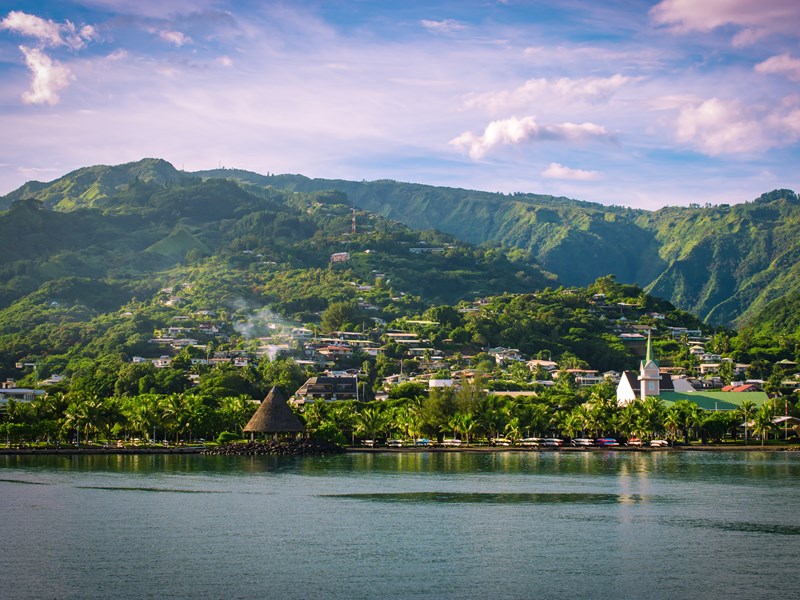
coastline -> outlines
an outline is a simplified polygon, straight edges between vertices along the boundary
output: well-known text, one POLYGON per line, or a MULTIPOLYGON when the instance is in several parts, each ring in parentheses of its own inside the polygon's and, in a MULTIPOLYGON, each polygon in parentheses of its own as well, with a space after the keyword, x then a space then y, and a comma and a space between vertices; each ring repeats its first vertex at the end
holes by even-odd
MULTIPOLYGON (((549 448, 500 447, 484 446, 458 447, 391 448, 387 447, 372 448, 366 447, 344 447, 342 452, 355 454, 400 453, 527 453, 595 453, 599 452, 632 453, 728 452, 800 452, 800 445, 786 446, 735 445, 706 445, 702 446, 677 446, 660 448, 638 447, 571 447, 549 448)), ((0 448, 0 455, 151 455, 155 454, 164 455, 171 454, 186 455, 215 454, 207 447, 184 447, 172 448, 150 447, 138 448, 0 448)))

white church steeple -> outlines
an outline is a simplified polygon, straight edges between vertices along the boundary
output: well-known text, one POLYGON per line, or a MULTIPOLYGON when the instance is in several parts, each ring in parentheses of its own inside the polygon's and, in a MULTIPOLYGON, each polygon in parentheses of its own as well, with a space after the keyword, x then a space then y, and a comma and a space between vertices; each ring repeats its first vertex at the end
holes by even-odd
POLYGON ((657 362, 653 357, 651 338, 650 332, 648 332, 647 346, 645 359, 640 362, 640 373, 638 379, 640 382, 640 399, 643 400, 648 396, 660 396, 660 382, 661 378, 659 366, 657 362))

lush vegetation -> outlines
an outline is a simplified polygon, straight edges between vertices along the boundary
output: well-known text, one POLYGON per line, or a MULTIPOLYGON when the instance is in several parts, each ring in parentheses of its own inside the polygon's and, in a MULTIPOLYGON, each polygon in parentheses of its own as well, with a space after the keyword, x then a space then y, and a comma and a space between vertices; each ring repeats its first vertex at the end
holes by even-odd
POLYGON ((611 273, 623 282, 634 283, 715 325, 743 324, 771 300, 798 289, 800 258, 796 241, 800 215, 800 202, 792 190, 774 190, 747 204, 669 207, 653 212, 532 194, 507 195, 388 181, 362 182, 314 179, 291 175, 262 176, 233 169, 198 173, 204 176, 226 177, 253 187, 262 186, 308 192, 324 189, 341 190, 358 207, 395 219, 417 228, 435 228, 474 243, 492 242, 525 250, 565 285, 587 285, 598 277, 611 273))
MULTIPOLYGON (((716 267, 729 271, 728 281, 762 282, 757 261, 731 267, 739 233, 748 230, 750 251, 773 260, 771 281, 785 281, 797 262, 777 253, 790 239, 777 221, 791 221, 797 198, 789 192, 774 193, 744 207, 672 209, 651 213, 538 197, 467 194, 477 227, 496 226, 512 201, 521 227, 531 229, 529 241, 512 250, 498 246, 473 246, 434 230, 414 231, 396 221, 364 211, 371 184, 329 183, 347 191, 316 189, 321 183, 287 176, 265 178, 241 172, 219 172, 237 181, 180 173, 163 161, 147 160, 127 165, 82 169, 49 184, 31 183, 1 200, 0 232, 20 243, 5 245, 0 262, 0 377, 34 389, 48 377, 47 394, 31 402, 9 403, 1 421, 8 438, 72 439, 162 436, 172 439, 238 434, 260 398, 275 384, 287 395, 329 365, 305 360, 314 352, 287 333, 302 325, 316 335, 345 330, 359 332, 379 353, 358 350, 336 361, 335 368, 358 370, 364 398, 370 399, 384 387, 384 378, 395 375, 462 379, 461 388, 426 393, 410 384, 391 389, 388 402, 309 405, 303 415, 310 430, 321 437, 455 435, 466 438, 541 435, 704 435, 715 438, 736 429, 720 416, 696 414, 650 405, 618 409, 608 385, 580 389, 570 369, 617 370, 636 368, 643 352, 643 340, 626 339, 621 333, 653 328, 660 363, 697 375, 699 362, 687 343, 668 334, 667 326, 700 330, 709 338, 705 349, 725 357, 719 375, 726 384, 734 380, 733 363, 749 363, 748 376, 766 380, 766 391, 787 394, 800 356, 799 295, 791 292, 750 315, 741 331, 707 327, 698 318, 607 272, 584 287, 566 287, 537 265, 535 255, 583 280, 596 266, 580 271, 600 254, 632 277, 642 256, 650 267, 667 256, 674 272, 701 269, 702 260, 675 241, 721 228, 734 237, 714 243, 716 267), (558 377, 520 361, 498 362, 488 351, 496 347, 517 349, 523 356, 557 362, 558 377), (386 337, 391 330, 415 334, 421 348, 412 348, 386 337), (754 223, 776 223, 768 246, 754 223), (535 396, 509 397, 509 391, 533 392, 535 396), (617 238, 614 252, 606 246, 605 238, 617 238)), ((384 200, 402 192, 410 207, 420 202, 436 211, 437 226, 451 222, 453 205, 438 202, 437 190, 379 181, 384 200)), ((721 278, 713 280, 716 292, 702 292, 707 307, 725 297, 721 278)), ((681 278, 681 293, 692 294, 692 281, 681 278)))

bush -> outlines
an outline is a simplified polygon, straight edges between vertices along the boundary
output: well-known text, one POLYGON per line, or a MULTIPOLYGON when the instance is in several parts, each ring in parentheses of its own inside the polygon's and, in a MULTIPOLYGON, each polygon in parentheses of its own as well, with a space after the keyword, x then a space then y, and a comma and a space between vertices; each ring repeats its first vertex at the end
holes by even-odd
POLYGON ((232 442, 241 439, 241 436, 234 433, 228 432, 227 431, 219 434, 217 441, 220 444, 224 444, 232 442))

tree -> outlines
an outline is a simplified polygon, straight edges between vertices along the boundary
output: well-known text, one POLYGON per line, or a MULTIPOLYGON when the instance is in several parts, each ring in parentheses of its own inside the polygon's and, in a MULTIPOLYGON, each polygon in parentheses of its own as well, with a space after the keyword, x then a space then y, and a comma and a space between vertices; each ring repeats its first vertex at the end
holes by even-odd
POLYGON ((768 436, 769 432, 773 430, 775 426, 773 422, 774 414, 773 408, 770 403, 766 403, 759 407, 756 411, 753 418, 753 426, 755 431, 759 432, 762 447, 763 447, 768 436))
POLYGON ((365 406, 358 414, 356 418, 356 427, 357 431, 366 434, 367 438, 371 439, 375 439, 377 435, 387 424, 387 420, 382 410, 377 406, 365 406))
POLYGON ((745 436, 744 440, 746 446, 748 442, 748 433, 750 422, 756 411, 756 406, 751 400, 745 400, 736 411, 736 413, 744 422, 745 436))
POLYGON ((359 321, 359 313, 357 305, 355 301, 332 302, 323 312, 320 319, 320 327, 325 332, 330 332, 347 329, 348 326, 359 321))

